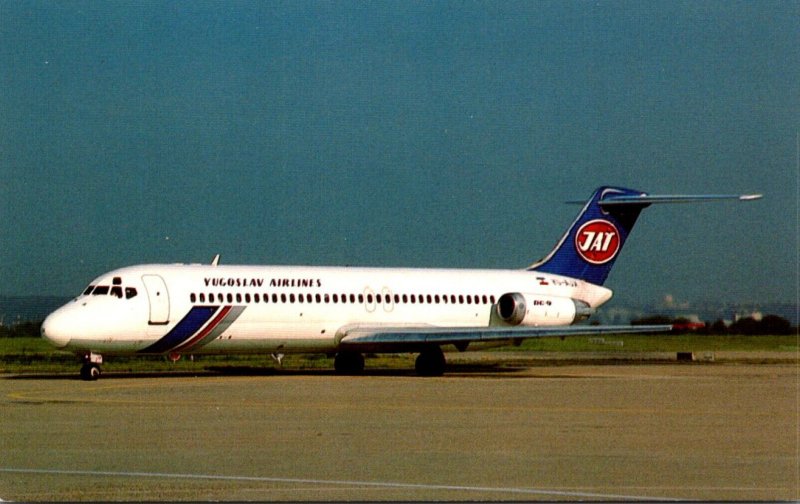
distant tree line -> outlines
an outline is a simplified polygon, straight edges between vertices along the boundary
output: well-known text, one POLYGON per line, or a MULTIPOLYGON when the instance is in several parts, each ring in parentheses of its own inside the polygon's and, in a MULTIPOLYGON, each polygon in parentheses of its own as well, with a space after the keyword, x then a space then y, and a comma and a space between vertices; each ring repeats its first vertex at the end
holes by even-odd
POLYGON ((749 317, 741 318, 729 325, 720 319, 702 324, 694 323, 684 318, 672 318, 661 315, 655 315, 630 321, 632 325, 659 325, 670 324, 676 327, 672 332, 690 332, 701 334, 723 335, 727 334, 736 335, 788 335, 797 333, 798 328, 792 327, 790 322, 785 318, 775 315, 767 315, 759 320, 749 317))
POLYGON ((42 322, 33 322, 28 321, 8 326, 0 326, 0 337, 39 337, 41 329, 42 322))

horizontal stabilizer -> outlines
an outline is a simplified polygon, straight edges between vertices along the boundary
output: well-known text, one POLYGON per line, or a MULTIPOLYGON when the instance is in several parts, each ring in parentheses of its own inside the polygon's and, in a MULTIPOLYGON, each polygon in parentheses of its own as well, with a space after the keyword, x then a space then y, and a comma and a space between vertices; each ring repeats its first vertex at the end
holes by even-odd
POLYGON ((598 202, 601 207, 606 207, 622 205, 641 205, 659 203, 684 203, 707 202, 723 200, 729 200, 750 201, 762 198, 763 194, 727 195, 714 194, 708 195, 655 195, 643 194, 639 195, 619 194, 612 194, 606 196, 598 202))

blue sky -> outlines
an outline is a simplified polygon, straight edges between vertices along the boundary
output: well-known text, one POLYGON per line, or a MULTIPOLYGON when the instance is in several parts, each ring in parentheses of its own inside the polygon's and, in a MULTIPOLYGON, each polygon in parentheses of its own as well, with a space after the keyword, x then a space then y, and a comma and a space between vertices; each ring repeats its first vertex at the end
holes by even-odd
POLYGON ((621 300, 653 301, 668 293, 681 300, 792 301, 797 297, 798 199, 798 121, 800 110, 800 4, 796 2, 34 2, 0 2, 0 233, 0 294, 75 294, 100 273, 124 265, 152 262, 206 262, 219 252, 224 263, 506 268, 522 268, 547 253, 580 208, 562 202, 586 197, 599 185, 622 185, 654 193, 764 192, 766 198, 754 203, 656 207, 645 211, 607 282, 621 300))

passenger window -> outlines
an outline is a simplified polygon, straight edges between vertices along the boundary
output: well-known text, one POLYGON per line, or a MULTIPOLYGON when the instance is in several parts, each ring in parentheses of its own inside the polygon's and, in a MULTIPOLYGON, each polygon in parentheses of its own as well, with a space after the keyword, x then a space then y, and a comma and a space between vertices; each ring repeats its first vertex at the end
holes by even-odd
POLYGON ((432 303, 432 297, 429 293, 426 298, 427 303, 430 304, 432 303))
POLYGON ((315 296, 315 300, 318 304, 322 302, 322 299, 321 294, 317 293, 315 296))
POLYGON ((330 295, 328 294, 324 294, 324 303, 326 303, 326 304, 330 302, 330 295))
POLYGON ((335 294, 335 292, 332 296, 333 303, 338 303, 338 294, 335 294))
POLYGON ((403 294, 402 297, 402 302, 404 303, 408 303, 408 296, 405 294, 403 294))
POLYGON ((130 299, 137 296, 137 292, 136 288, 130 287, 126 287, 125 290, 125 297, 126 299, 130 299))
POLYGON ((361 304, 365 303, 364 302, 364 296, 363 294, 359 294, 358 297, 358 302, 361 304))
POLYGON ((273 293, 272 296, 272 301, 273 303, 277 303, 278 301, 278 295, 275 293, 273 293))
POLYGON ((205 295, 204 293, 200 293, 199 296, 199 300, 201 303, 205 303, 205 295))
POLYGON ((230 293, 227 294, 227 299, 228 303, 232 303, 233 301, 233 295, 230 293))
POLYGON ((245 299, 246 303, 251 303, 251 295, 248 293, 245 294, 245 299))
POLYGON ((282 303, 286 303, 287 297, 286 299, 286 294, 281 294, 280 298, 282 303))
POLYGON ((382 296, 381 294, 377 294, 376 297, 376 303, 380 304, 381 302, 382 304, 382 296))
POLYGON ((193 293, 191 293, 190 296, 190 301, 191 303, 195 303, 196 301, 196 295, 193 293))
POLYGON ((490 299, 491 304, 495 304, 496 302, 494 295, 492 295, 491 294, 490 299))
POLYGON ((353 304, 356 302, 356 298, 354 294, 350 294, 350 303, 354 303, 353 304))

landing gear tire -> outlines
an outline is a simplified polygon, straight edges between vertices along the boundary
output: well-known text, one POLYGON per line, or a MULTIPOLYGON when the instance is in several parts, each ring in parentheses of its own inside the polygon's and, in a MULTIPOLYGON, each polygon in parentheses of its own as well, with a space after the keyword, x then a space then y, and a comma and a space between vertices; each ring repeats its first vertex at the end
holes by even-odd
POLYGON ((436 346, 424 350, 420 353, 415 362, 415 368, 418 375, 423 376, 440 376, 444 374, 446 362, 440 347, 436 346))
POLYGON ((365 365, 363 355, 357 352, 348 352, 346 351, 337 353, 334 360, 334 368, 337 374, 350 375, 360 374, 363 372, 365 365))
POLYGON ((91 364, 84 364, 81 369, 80 374, 82 379, 86 381, 95 381, 100 377, 101 373, 101 369, 99 365, 89 363, 91 364))

